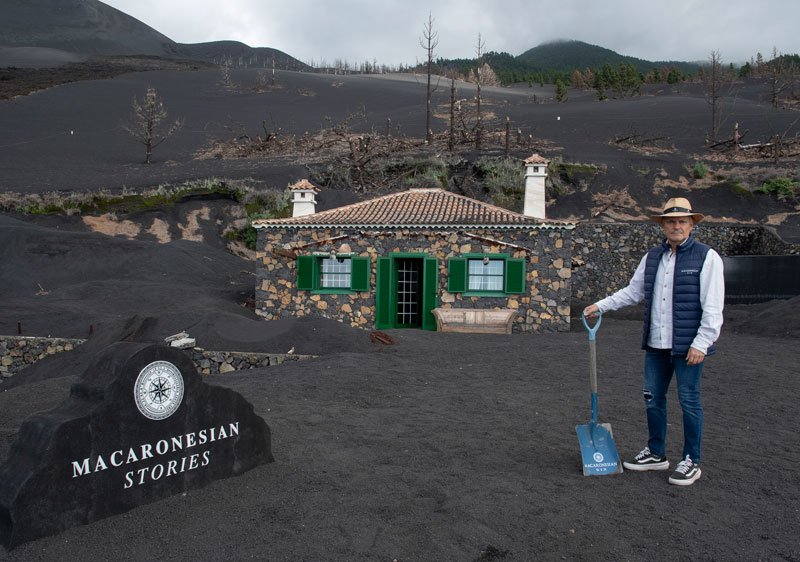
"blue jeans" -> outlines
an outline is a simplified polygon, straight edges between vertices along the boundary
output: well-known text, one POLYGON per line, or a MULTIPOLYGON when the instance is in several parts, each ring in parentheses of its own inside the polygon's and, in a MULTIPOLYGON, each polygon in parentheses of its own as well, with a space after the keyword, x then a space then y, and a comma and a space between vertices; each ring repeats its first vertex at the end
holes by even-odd
POLYGON ((701 378, 704 362, 693 366, 687 366, 685 356, 673 356, 671 350, 648 349, 646 352, 644 374, 644 388, 643 392, 646 408, 649 436, 647 445, 653 454, 664 456, 666 452, 667 414, 667 393, 673 374, 676 375, 678 395, 683 414, 684 440, 682 459, 688 455, 694 463, 699 464, 701 460, 701 444, 703 428, 703 409, 700 397, 701 378))

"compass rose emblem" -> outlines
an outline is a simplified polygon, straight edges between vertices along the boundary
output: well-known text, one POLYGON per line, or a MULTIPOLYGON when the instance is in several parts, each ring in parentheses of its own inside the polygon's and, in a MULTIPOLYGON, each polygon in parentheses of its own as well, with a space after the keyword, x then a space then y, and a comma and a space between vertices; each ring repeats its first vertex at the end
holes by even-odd
POLYGON ((144 367, 138 376, 134 386, 134 398, 138 409, 146 417, 153 420, 162 420, 168 418, 177 410, 181 403, 184 391, 184 382, 181 374, 175 365, 166 361, 156 361, 144 367))

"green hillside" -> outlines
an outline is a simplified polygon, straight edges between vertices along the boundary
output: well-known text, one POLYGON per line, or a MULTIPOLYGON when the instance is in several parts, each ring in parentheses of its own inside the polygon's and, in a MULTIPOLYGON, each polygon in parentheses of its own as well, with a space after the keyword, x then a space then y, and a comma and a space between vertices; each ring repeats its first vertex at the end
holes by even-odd
MULTIPOLYGON (((696 73, 699 68, 697 64, 674 61, 649 61, 621 55, 609 49, 574 40, 566 40, 544 43, 515 57, 507 53, 487 52, 483 59, 489 64, 503 84, 523 82, 548 83, 553 84, 558 78, 568 83, 571 73, 577 69, 583 71, 587 69, 600 70, 606 63, 617 69, 621 64, 630 65, 638 72, 644 74, 654 69, 663 67, 674 68, 683 74, 690 75, 696 73)), ((440 59, 436 62, 440 68, 453 70, 465 74, 475 67, 475 59, 440 59)))
POLYGON ((673 67, 687 74, 692 74, 698 71, 698 64, 675 61, 650 61, 622 55, 606 48, 574 40, 565 40, 544 43, 525 52, 518 56, 516 60, 523 62, 535 71, 549 71, 570 72, 575 69, 598 68, 605 64, 616 66, 622 63, 627 63, 632 65, 641 73, 647 72, 655 67, 673 67))

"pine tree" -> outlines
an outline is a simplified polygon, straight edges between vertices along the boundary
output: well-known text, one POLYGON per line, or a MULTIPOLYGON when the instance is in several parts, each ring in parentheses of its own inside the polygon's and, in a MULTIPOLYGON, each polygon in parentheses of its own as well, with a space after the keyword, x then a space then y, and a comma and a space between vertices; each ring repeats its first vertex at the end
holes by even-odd
POLYGON ((561 103, 566 101, 568 96, 567 88, 560 78, 556 80, 555 87, 555 98, 557 102, 561 103))

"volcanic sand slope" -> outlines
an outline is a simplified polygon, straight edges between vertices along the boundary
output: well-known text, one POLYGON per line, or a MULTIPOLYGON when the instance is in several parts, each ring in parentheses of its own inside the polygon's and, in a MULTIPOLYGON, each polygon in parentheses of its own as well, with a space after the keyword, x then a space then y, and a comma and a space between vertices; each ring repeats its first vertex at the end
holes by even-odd
MULTIPOLYGON (((799 382, 793 374, 800 355, 792 340, 725 334, 705 373, 706 426, 703 479, 687 490, 668 485, 665 472, 590 478, 582 476, 575 426, 589 419, 587 338, 584 333, 500 336, 396 331, 390 332, 396 343, 359 352, 345 350, 312 360, 210 378, 243 394, 271 426, 276 462, 231 479, 22 546, 0 556, 0 560, 170 559, 369 560, 491 560, 487 553, 505 553, 508 560, 557 559, 794 559, 800 552, 794 527, 799 495, 795 473, 795 429, 788 421, 799 382)), ((625 457, 639 450, 646 438, 640 384, 639 323, 608 318, 597 335, 601 420, 610 423, 619 449, 625 457)), ((73 375, 21 385, 0 394, 0 425, 7 439, 29 411, 50 408, 64 397, 73 375)), ((667 455, 675 462, 681 449, 679 409, 673 394, 667 455)), ((368 334, 354 331, 365 342, 368 334)))
MULTIPOLYGON (((119 55, 150 55, 168 57, 177 55, 177 45, 167 37, 138 20, 114 8, 96 0, 73 0, 69 2, 55 2, 51 0, 8 0, 4 3, 3 18, 0 22, 0 44, 5 47, 22 47, 47 48, 79 56, 86 56, 94 54, 119 55)), ((42 59, 54 53, 39 52, 42 59)), ((12 65, 0 58, 0 63, 4 66, 12 65)))
MULTIPOLYGON (((284 135, 314 134, 364 109, 365 116, 350 123, 353 132, 383 132, 389 119, 396 134, 421 139, 424 133, 424 76, 337 76, 279 71, 275 90, 255 92, 256 70, 234 71, 233 81, 239 86, 232 91, 221 87, 216 70, 134 72, 108 80, 70 83, 0 104, 0 166, 3 170, 2 190, 35 194, 57 190, 140 189, 197 178, 252 178, 260 187, 280 190, 311 173, 308 166, 324 169, 326 163, 302 154, 237 159, 197 158, 216 140, 227 141, 245 133, 253 137, 268 130, 284 135), (184 119, 184 128, 155 150, 153 166, 143 165, 144 151, 121 127, 130 118, 132 98, 141 98, 148 86, 156 87, 172 119, 184 119)), ((783 223, 797 226, 796 208, 773 197, 752 196, 730 187, 714 187, 713 177, 737 180, 751 165, 708 161, 709 179, 703 183, 691 181, 690 170, 696 161, 710 158, 704 146, 709 110, 701 91, 689 84, 674 88, 655 89, 640 98, 599 102, 589 93, 578 93, 566 104, 533 104, 531 88, 483 88, 484 108, 496 116, 486 127, 502 130, 507 115, 513 128, 549 147, 543 155, 569 163, 594 164, 603 170, 589 184, 557 196, 548 207, 548 216, 587 218, 597 195, 626 191, 638 205, 633 215, 642 217, 669 196, 689 194, 703 204, 703 211, 718 219, 765 221, 768 216, 788 213, 783 223), (663 137, 671 148, 665 152, 642 153, 623 149, 612 141, 635 133, 647 137, 663 137)), ((738 121, 748 141, 768 140, 772 135, 792 131, 794 112, 773 109, 763 100, 764 86, 748 86, 741 89, 741 97, 725 102, 726 128, 738 121)), ((796 159, 777 164, 763 174, 796 176, 796 159)), ((449 89, 440 84, 433 101, 447 115, 449 89)), ((459 82, 457 96, 466 100, 475 95, 473 86, 459 82)), ((513 157, 523 158, 529 155, 524 148, 514 148, 513 157)), ((435 121, 437 131, 446 131, 446 120, 435 121)), ((458 161, 444 152, 442 158, 458 161)))

